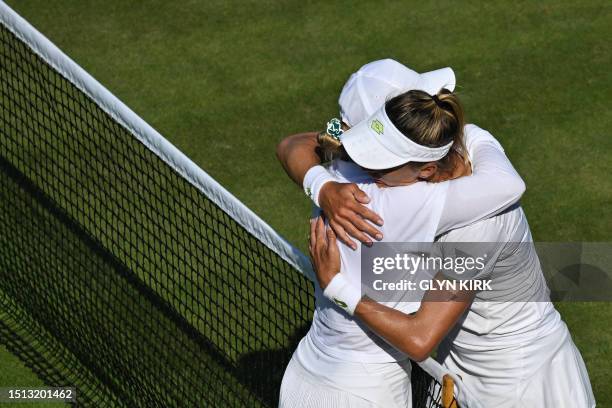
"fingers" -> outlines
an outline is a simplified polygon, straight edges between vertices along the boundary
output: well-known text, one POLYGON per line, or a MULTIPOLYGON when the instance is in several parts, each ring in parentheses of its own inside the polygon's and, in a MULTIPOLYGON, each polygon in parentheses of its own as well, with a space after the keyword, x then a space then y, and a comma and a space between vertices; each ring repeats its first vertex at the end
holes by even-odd
POLYGON ((327 242, 325 230, 325 226, 322 215, 317 218, 316 225, 315 233, 316 235, 316 247, 317 251, 319 250, 323 250, 327 247, 327 242))
MULTIPOLYGON (((371 242, 373 238, 377 240, 382 241, 383 235, 378 229, 368 222, 359 216, 356 215, 349 220, 349 221, 357 230, 361 231, 362 235, 367 238, 367 241, 371 242)), ((362 242, 367 243, 361 239, 355 237, 362 242)))
POLYGON ((330 220, 329 225, 334 231, 338 239, 346 245, 350 247, 354 250, 357 248, 357 244, 353 241, 347 233, 342 225, 334 220, 330 220))
POLYGON ((383 237, 383 233, 369 222, 372 222, 382 226, 383 222, 381 218, 377 214, 371 210, 363 206, 358 205, 356 209, 356 213, 354 217, 350 220, 357 228, 375 238, 380 241, 383 237))
POLYGON ((310 226, 309 245, 309 249, 311 253, 311 255, 315 247, 316 241, 316 222, 318 217, 316 218, 312 218, 310 221, 310 226))
POLYGON ((353 210, 363 218, 372 222, 380 226, 382 226, 384 222, 380 216, 370 209, 361 204, 358 204, 354 205, 353 210))
POLYGON ((327 233, 328 247, 335 247, 337 246, 336 235, 333 229, 329 227, 326 230, 327 233))
POLYGON ((355 190, 353 194, 355 198, 359 203, 364 204, 368 204, 370 201, 368 195, 356 186, 355 185, 355 190))
POLYGON ((326 254, 328 258, 333 262, 338 262, 338 271, 340 268, 340 263, 339 248, 337 244, 336 235, 332 228, 327 227, 326 231, 327 235, 327 249, 326 254))
POLYGON ((380 241, 383 237, 381 232, 376 227, 365 221, 358 211, 367 214, 374 215, 375 218, 379 218, 375 213, 360 204, 353 202, 349 206, 338 213, 336 217, 336 221, 342 224, 343 229, 351 236, 364 243, 371 243, 372 239, 365 234, 367 234, 380 241))
MULTIPOLYGON (((372 239, 358 229, 354 224, 354 219, 353 221, 345 220, 340 221, 345 231, 352 237, 356 239, 365 244, 369 245, 372 243, 372 239)), ((351 246, 352 249, 357 249, 356 243, 354 246, 351 246)))

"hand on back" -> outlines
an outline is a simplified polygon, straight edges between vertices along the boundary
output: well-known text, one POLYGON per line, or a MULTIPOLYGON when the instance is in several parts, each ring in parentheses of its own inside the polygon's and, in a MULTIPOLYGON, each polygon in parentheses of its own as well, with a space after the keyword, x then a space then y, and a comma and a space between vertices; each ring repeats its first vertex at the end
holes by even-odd
MULTIPOLYGON (((353 239, 369 245, 375 240, 381 240, 384 236, 374 225, 383 225, 383 220, 374 212, 365 206, 369 201, 369 196, 353 183, 326 182, 319 192, 319 204, 329 221, 329 225, 334 231, 339 240, 354 249, 358 248, 357 244, 353 239)), ((470 164, 465 162, 459 154, 452 158, 454 164, 451 172, 438 172, 429 182, 441 182, 471 174, 470 164)))
POLYGON ((383 220, 374 212, 365 206, 369 201, 368 196, 353 183, 346 183, 328 182, 321 189, 319 195, 319 203, 329 222, 330 227, 334 230, 339 240, 354 249, 357 249, 357 244, 351 237, 365 244, 371 244, 374 240, 380 240, 383 238, 382 234, 372 223, 379 225, 383 225, 383 220))

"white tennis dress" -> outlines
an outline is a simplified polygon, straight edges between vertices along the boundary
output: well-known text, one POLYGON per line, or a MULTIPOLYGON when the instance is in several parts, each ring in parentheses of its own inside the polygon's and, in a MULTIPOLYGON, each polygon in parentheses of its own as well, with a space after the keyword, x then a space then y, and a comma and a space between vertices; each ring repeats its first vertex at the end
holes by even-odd
MULTIPOLYGON (((279 407, 406 407, 411 400, 409 377, 409 362, 406 357, 323 296, 320 288, 316 287, 316 307, 310 331, 300 343, 286 371, 281 388, 279 407)), ((473 125, 465 127, 466 142, 472 161, 473 175, 442 183, 415 183, 408 186, 389 188, 379 188, 355 165, 344 162, 335 162, 332 170, 338 180, 356 182, 371 198, 370 208, 379 214, 385 221, 382 231, 387 242, 432 242, 436 236, 453 228, 458 228, 489 217, 507 208, 520 198, 526 186, 514 169, 496 140, 487 132, 473 125)), ((339 244, 342 264, 342 273, 356 286, 360 286, 360 250, 354 251, 343 244, 339 244)), ((406 312, 417 311, 419 303, 386 304, 406 312)))
POLYGON ((494 292, 479 292, 470 308, 438 349, 438 360, 450 371, 459 374, 485 407, 508 408, 588 408, 596 406, 586 368, 565 324, 549 299, 549 292, 532 239, 528 223, 522 208, 517 206, 502 214, 450 232, 439 238, 440 242, 480 242, 489 257, 487 267, 474 279, 489 279, 494 292))

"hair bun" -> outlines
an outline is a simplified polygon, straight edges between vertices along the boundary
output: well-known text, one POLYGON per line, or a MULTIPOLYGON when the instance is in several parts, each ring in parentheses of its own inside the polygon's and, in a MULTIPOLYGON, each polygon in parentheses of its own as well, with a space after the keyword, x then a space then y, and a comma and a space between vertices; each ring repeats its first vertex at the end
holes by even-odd
POLYGON ((438 98, 437 94, 435 94, 431 96, 432 100, 435 102, 438 107, 442 108, 440 99, 438 98))

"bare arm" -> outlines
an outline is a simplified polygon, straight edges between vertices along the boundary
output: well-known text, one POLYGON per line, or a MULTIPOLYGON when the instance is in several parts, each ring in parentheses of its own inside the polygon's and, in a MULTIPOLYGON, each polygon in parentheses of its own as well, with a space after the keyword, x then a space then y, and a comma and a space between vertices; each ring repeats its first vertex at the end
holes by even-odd
POLYGON ((321 160, 316 151, 317 145, 317 132, 308 132, 289 136, 283 139, 278 145, 276 151, 277 157, 288 176, 299 186, 302 186, 305 174, 310 168, 320 164, 321 160))
MULTIPOLYGON (((444 291, 433 295, 427 294, 418 311, 409 315, 366 298, 362 299, 356 306, 355 315, 371 329, 389 343, 415 360, 421 361, 426 359, 446 335, 469 306, 473 298, 473 293, 444 291)), ((323 290, 340 270, 340 258, 334 233, 332 229, 326 229, 321 217, 311 224, 310 253, 320 286, 323 290)))
POLYGON ((382 305, 365 297, 358 305, 354 314, 371 329, 389 343, 416 361, 423 361, 429 356, 456 323, 459 318, 470 305, 471 300, 458 300, 452 299, 445 301, 423 302, 417 312, 409 315, 389 307, 382 305))

